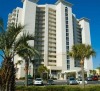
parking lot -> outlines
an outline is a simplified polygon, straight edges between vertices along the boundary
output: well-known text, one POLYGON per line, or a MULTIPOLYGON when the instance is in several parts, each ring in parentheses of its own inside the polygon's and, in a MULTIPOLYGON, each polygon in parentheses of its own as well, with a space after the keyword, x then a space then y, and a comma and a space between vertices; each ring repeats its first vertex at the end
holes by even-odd
MULTIPOLYGON (((66 80, 54 80, 54 85, 67 85, 66 80)), ((16 86, 24 86, 24 80, 16 80, 16 86)), ((100 80, 98 81, 87 81, 87 84, 94 84, 95 85, 96 84, 100 84, 100 80)), ((46 81, 43 82, 45 86, 47 83, 46 81)))

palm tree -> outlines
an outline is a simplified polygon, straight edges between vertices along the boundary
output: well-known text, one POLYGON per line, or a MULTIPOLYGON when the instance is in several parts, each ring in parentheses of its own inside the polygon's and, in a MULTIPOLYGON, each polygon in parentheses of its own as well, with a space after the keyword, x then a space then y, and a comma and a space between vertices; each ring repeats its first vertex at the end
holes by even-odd
POLYGON ((23 61, 22 60, 18 60, 15 64, 15 67, 17 73, 17 65, 21 65, 23 61))
POLYGON ((4 30, 3 23, 2 19, 0 19, 0 50, 2 51, 2 55, 1 53, 0 55, 3 59, 3 62, 1 68, 2 69, 0 73, 1 75, 2 81, 2 85, 3 91, 15 91, 15 73, 14 62, 13 57, 18 54, 22 51, 25 52, 22 50, 24 50, 28 47, 30 46, 28 45, 27 41, 32 40, 34 40, 34 36, 29 34, 30 33, 23 33, 24 31, 24 26, 23 26, 19 24, 20 25, 16 25, 10 24, 12 25, 8 27, 6 31, 4 30), (21 49, 19 49, 23 46, 22 45, 24 46, 25 44, 25 47, 21 49))
POLYGON ((72 46, 72 50, 69 52, 69 56, 75 59, 76 60, 80 60, 81 69, 82 73, 82 82, 83 86, 85 86, 84 81, 84 61, 85 59, 89 59, 91 56, 95 56, 96 53, 95 52, 90 45, 81 44, 77 44, 72 46))
POLYGON ((34 80, 37 72, 36 71, 36 70, 41 63, 40 56, 41 58, 41 54, 38 53, 38 54, 34 56, 34 58, 35 59, 32 58, 33 56, 31 57, 29 58, 31 58, 30 61, 32 63, 33 67, 33 76, 34 80))
POLYGON ((28 86, 28 74, 29 62, 30 62, 32 57, 34 57, 34 56, 39 54, 35 49, 27 44, 27 46, 24 45, 24 47, 22 44, 21 49, 24 50, 20 52, 17 54, 25 60, 25 86, 28 86), (26 47, 26 48, 25 49, 25 47, 26 47))

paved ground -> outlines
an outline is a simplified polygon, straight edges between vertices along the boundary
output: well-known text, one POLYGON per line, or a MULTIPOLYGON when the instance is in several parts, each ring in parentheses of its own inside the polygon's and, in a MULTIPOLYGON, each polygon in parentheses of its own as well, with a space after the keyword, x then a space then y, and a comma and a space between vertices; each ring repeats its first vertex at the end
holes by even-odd
MULTIPOLYGON (((54 84, 57 85, 66 85, 66 81, 64 80, 54 80, 54 84)), ((24 81, 22 80, 17 80, 16 83, 17 86, 20 85, 24 86, 24 81)), ((100 81, 88 81, 87 84, 100 84, 100 81)), ((43 83, 46 84, 46 82, 43 83)))

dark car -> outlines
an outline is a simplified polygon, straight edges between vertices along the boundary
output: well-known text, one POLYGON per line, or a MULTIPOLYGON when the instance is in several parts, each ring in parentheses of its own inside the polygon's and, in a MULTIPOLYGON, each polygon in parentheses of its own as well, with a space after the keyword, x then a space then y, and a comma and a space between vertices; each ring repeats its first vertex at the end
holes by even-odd
POLYGON ((28 79, 28 85, 33 85, 33 80, 32 79, 28 79))
POLYGON ((92 77, 87 77, 86 80, 88 81, 92 81, 92 77))
POLYGON ((47 84, 48 85, 54 85, 54 83, 53 79, 48 79, 47 84))
POLYGON ((78 83, 74 77, 69 77, 67 80, 67 84, 70 85, 77 85, 78 83))
POLYGON ((98 76, 93 76, 92 79, 94 81, 98 81, 98 76))
MULTIPOLYGON (((33 85, 33 79, 28 79, 28 85, 33 85)), ((25 82, 24 80, 24 84, 25 86, 25 82)))

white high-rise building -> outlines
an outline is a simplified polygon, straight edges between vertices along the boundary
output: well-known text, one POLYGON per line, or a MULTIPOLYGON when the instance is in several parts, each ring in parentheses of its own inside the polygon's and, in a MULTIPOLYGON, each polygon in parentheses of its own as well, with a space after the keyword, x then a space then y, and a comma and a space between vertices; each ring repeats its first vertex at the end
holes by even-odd
MULTIPOLYGON (((67 72, 76 72, 78 77, 78 73, 80 72, 80 66, 79 61, 71 59, 67 53, 67 51, 71 50, 71 49, 74 44, 81 43, 87 44, 91 45, 90 32, 89 20, 86 18, 77 19, 75 15, 75 14, 72 13, 72 4, 64 0, 59 0, 54 4, 49 4, 39 5, 37 4, 38 0, 23 0, 23 8, 21 8, 17 7, 16 10, 15 8, 11 14, 9 14, 8 21, 8 25, 13 22, 14 23, 16 24, 21 23, 22 25, 26 25, 25 29, 30 33, 34 35, 36 39, 31 45, 33 45, 35 49, 37 49, 41 55, 39 62, 40 60, 42 65, 43 63, 50 71, 50 76, 55 77, 60 74, 62 73, 63 76, 59 77, 64 79, 67 78, 63 75, 67 72)), ((92 58, 90 60, 86 60, 85 59, 84 68, 87 72, 91 69, 93 69, 92 58)), ((17 75, 18 78, 23 77, 24 77, 24 61, 23 64, 18 66, 19 69, 17 75), (22 73, 23 71, 23 75, 22 73)), ((15 60, 19 60, 19 56, 15 57, 15 60)), ((31 63, 30 66, 31 64, 31 75, 33 71, 32 70, 33 68, 31 63)), ((38 60, 38 58, 37 57, 33 57, 36 58, 33 60, 38 60)))

